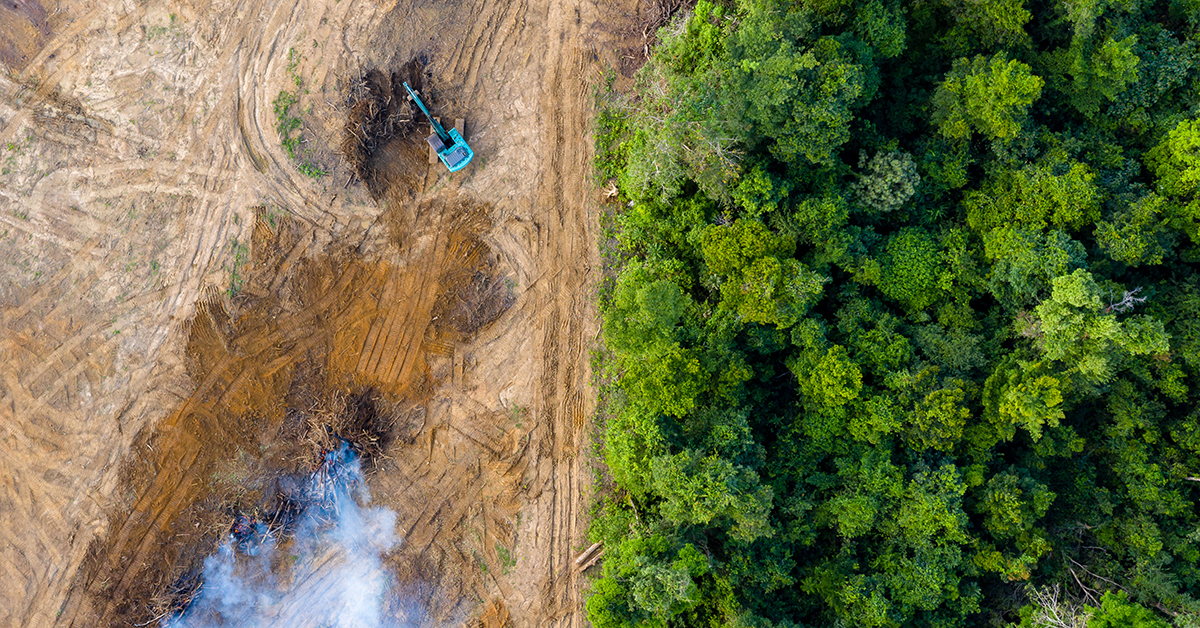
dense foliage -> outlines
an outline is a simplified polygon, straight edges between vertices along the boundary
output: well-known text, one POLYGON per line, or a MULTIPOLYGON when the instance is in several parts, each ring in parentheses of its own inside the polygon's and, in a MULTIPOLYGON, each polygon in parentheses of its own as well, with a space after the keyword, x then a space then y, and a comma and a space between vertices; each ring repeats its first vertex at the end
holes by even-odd
POLYGON ((603 450, 612 479, 591 532, 607 551, 587 605, 594 626, 940 626, 987 625, 1196 626, 1200 616, 1200 273, 1200 0, 702 0, 659 32, 660 42, 628 97, 609 96, 597 142, 601 171, 616 179, 623 200, 612 229, 621 259, 602 304, 608 368, 616 383, 606 394, 603 450))

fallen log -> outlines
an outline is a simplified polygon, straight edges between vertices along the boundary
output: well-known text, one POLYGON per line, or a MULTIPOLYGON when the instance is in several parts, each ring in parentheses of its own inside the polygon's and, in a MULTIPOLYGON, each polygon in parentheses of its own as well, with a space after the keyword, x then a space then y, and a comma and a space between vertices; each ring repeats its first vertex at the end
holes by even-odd
POLYGON ((579 555, 574 561, 575 565, 580 565, 592 555, 596 550, 602 546, 602 542, 596 542, 579 555))
POLYGON ((596 552, 594 556, 578 570, 582 573, 586 571, 590 568, 604 555, 605 552, 602 548, 600 551, 596 552))

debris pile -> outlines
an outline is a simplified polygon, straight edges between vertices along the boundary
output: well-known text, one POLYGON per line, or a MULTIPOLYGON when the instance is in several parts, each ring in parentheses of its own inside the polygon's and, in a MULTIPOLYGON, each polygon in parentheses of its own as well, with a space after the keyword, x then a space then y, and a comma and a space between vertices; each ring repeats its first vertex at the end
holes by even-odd
POLYGON ((516 302, 512 280, 502 276, 493 276, 482 270, 475 270, 468 279, 460 282, 441 296, 435 308, 439 315, 444 317, 448 325, 457 331, 466 334, 473 333, 499 318, 516 302))
POLYGON ((361 460, 349 441, 340 438, 336 447, 323 451, 314 471, 286 499, 302 509, 289 526, 267 522, 247 514, 234 515, 229 533, 215 554, 204 560, 202 583, 192 593, 185 606, 158 624, 167 628, 214 628, 220 626, 390 626, 386 604, 396 602, 390 594, 393 579, 383 566, 382 556, 397 546, 394 511, 369 507, 370 497, 363 478, 361 460))
POLYGON ((409 101, 403 84, 406 80, 415 89, 421 92, 423 101, 430 97, 423 89, 426 83, 422 63, 414 58, 397 71, 386 73, 378 69, 370 69, 351 83, 347 100, 348 114, 343 130, 341 149, 344 158, 355 170, 356 176, 365 183, 374 198, 379 199, 386 190, 388 181, 381 180, 375 158, 378 151, 391 140, 411 135, 425 124, 415 107, 409 101))

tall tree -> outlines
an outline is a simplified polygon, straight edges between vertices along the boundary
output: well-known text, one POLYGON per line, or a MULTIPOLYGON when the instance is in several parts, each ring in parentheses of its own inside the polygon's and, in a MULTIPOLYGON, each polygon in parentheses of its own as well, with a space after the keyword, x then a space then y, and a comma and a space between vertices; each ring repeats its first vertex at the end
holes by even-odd
POLYGON ((1200 120, 1184 120, 1174 127, 1159 144, 1145 154, 1147 166, 1156 175, 1156 183, 1159 193, 1171 199, 1170 209, 1172 226, 1186 234, 1193 243, 1200 244, 1200 120))
POLYGON ((1030 66, 1016 60, 1010 60, 1004 52, 989 58, 982 55, 970 59, 958 58, 933 96, 934 121, 943 136, 953 139, 966 139, 976 132, 993 139, 1011 139, 1016 136, 1029 107, 1041 94, 1044 80, 1032 74, 1030 66))

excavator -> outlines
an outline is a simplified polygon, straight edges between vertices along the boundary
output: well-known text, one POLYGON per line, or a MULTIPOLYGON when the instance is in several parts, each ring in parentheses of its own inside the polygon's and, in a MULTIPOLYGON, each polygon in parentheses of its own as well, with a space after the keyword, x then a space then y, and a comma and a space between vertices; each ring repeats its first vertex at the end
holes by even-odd
POLYGON ((427 141, 442 163, 447 167, 450 172, 455 172, 465 167, 472 159, 474 154, 457 129, 452 128, 447 131, 431 114, 416 92, 410 87, 408 83, 404 81, 403 85, 408 92, 410 99, 414 101, 429 121, 435 133, 427 137, 427 141))

